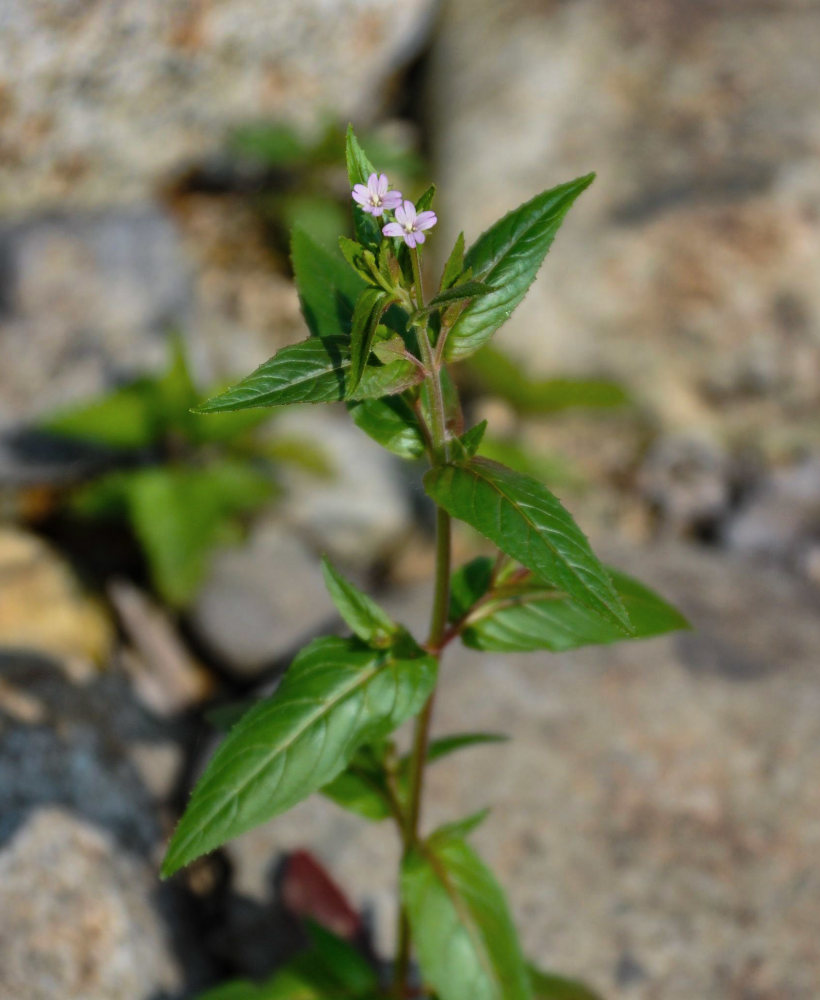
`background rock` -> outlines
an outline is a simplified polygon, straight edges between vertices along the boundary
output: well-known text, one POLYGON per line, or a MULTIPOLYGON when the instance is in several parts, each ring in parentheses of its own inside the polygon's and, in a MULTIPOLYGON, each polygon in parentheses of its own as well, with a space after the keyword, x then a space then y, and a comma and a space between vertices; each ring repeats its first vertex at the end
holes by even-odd
POLYGON ((69 568, 56 553, 34 535, 7 527, 0 529, 0 647, 34 650, 55 657, 67 674, 75 678, 89 679, 108 658, 113 640, 113 626, 100 604, 83 591, 69 568))
POLYGON ((0 185, 0 213, 17 214, 55 204, 94 206, 144 200, 166 173, 211 153, 228 129, 246 120, 284 118, 309 127, 326 107, 343 118, 372 115, 379 107, 389 73, 409 59, 422 38, 433 4, 428 0, 410 0, 398 7, 386 0, 278 0, 273 4, 252 0, 170 4, 129 0, 114 7, 98 0, 81 0, 68 4, 11 0, 4 5, 4 28, 0 50, 0 145, 6 165, 0 185))
POLYGON ((726 0, 682 6, 673 0, 534 4, 528 0, 454 0, 448 5, 434 49, 429 95, 442 223, 436 251, 443 256, 461 226, 470 241, 499 216, 544 188, 596 169, 599 179, 571 211, 541 276, 497 341, 531 368, 557 374, 604 373, 624 381, 667 429, 705 433, 734 445, 748 441, 770 453, 803 445, 820 446, 813 414, 820 400, 820 298, 816 276, 820 247, 820 185, 814 165, 820 145, 820 112, 814 96, 820 86, 815 40, 820 30, 820 10, 809 2, 739 5, 726 0))
POLYGON ((84 401, 120 380, 166 363, 166 337, 173 326, 186 327, 191 319, 192 293, 188 268, 173 223, 158 208, 147 206, 101 213, 39 216, 21 224, 0 226, 0 333, 4 363, 0 369, 0 426, 41 415, 62 405, 84 401))
POLYGON ((221 550, 214 555, 209 573, 190 613, 192 626, 209 647, 239 676, 250 676, 275 662, 312 636, 321 625, 333 617, 333 608, 324 586, 321 570, 316 557, 293 530, 279 520, 257 525, 242 545, 221 550))
POLYGON ((36 810, 0 853, 0 910, 3 926, 0 935, 0 996, 45 1000, 59 996, 65 1000, 156 1000, 180 989, 184 978, 168 944, 167 932, 153 902, 157 886, 154 868, 120 850, 110 836, 58 808, 36 810))

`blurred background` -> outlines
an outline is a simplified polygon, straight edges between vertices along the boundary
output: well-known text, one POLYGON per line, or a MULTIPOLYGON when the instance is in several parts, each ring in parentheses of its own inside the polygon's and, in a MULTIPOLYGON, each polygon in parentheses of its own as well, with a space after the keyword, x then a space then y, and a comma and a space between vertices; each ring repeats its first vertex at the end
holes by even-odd
MULTIPOLYGON (((568 216, 538 280, 501 335, 457 372, 470 420, 490 419, 487 454, 541 477, 563 498, 606 559, 652 583, 692 619, 692 633, 557 656, 448 653, 437 727, 504 730, 515 738, 431 768, 427 822, 496 806, 475 840, 509 892, 526 949, 543 965, 584 978, 605 997, 629 1000, 803 1000, 820 995, 820 619, 820 9, 813 0, 448 0, 1 0, 0 34, 0 999, 179 1000, 233 975, 264 976, 299 939, 291 916, 330 907, 337 929, 367 936, 383 956, 391 951, 396 842, 317 796, 160 887, 156 870, 164 841, 219 733, 219 708, 268 690, 300 643, 339 624, 320 580, 321 551, 419 630, 426 617, 433 536, 417 469, 381 451, 335 407, 196 419, 192 403, 306 334, 290 272, 287 232, 297 219, 325 242, 350 226, 342 131, 352 119, 371 158, 409 195, 436 181, 439 224, 427 246, 427 266, 439 267, 461 228, 469 242, 500 215, 543 189, 595 169, 599 178, 568 216), (312 858, 331 869, 350 902, 325 887, 312 858)), ((460 560, 476 551, 467 532, 455 538, 460 560)))

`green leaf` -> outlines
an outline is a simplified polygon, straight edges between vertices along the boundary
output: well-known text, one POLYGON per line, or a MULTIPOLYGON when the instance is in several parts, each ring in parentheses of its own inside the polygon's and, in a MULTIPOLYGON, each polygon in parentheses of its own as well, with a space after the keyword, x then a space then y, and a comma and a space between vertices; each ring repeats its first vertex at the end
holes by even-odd
MULTIPOLYGON (((539 581, 531 581, 524 588, 512 589, 507 596, 502 586, 494 598, 477 610, 477 616, 462 634, 462 641, 469 647, 482 650, 512 652, 545 649, 558 652, 590 645, 615 643, 626 638, 618 626, 592 612, 585 606, 557 591, 549 592, 539 581)), ((647 638, 690 627, 685 618, 674 608, 651 590, 630 576, 610 568, 609 575, 634 628, 630 638, 647 638)))
POLYGON ((345 259, 350 266, 359 276, 365 282, 369 285, 378 285, 371 269, 370 262, 375 268, 376 264, 373 252, 363 247, 360 243, 345 236, 341 236, 338 241, 339 247, 345 259))
MULTIPOLYGON (((367 184, 368 176, 377 171, 365 153, 358 141, 350 124, 347 131, 345 152, 348 176, 351 189, 358 183, 367 184)), ((382 240, 381 228, 378 221, 371 215, 364 212, 358 204, 350 199, 353 207, 354 224, 357 240, 366 247, 374 250, 382 240)))
POLYGON ((490 871, 463 840, 443 833, 432 837, 419 848, 409 851, 402 865, 401 884, 402 897, 410 923, 423 979, 432 985, 441 1000, 532 1000, 530 981, 511 918, 501 890, 490 871))
POLYGON ((417 420, 411 407, 399 395, 388 398, 365 400, 351 405, 349 409, 354 423, 383 447, 402 458, 413 459, 421 457, 425 451, 425 441, 417 420))
POLYGON ((475 812, 464 818, 444 824, 435 831, 434 837, 438 840, 454 838, 464 839, 474 832, 488 817, 491 809, 485 808, 475 812))
POLYGON ((383 784, 378 777, 366 771, 362 771, 352 765, 321 789, 322 794, 329 798, 339 806, 364 818, 373 821, 380 821, 389 817, 391 812, 383 784))
POLYGON ((508 318, 523 298, 535 277, 566 214, 575 200, 592 182, 594 174, 588 175, 544 192, 512 211, 482 234, 465 255, 465 265, 471 268, 475 279, 495 286, 495 291, 472 302, 459 317, 450 332, 445 350, 449 359, 465 358, 483 345, 508 318))
POLYGON ((255 509, 267 501, 273 493, 273 483, 250 464, 237 461, 220 461, 201 467, 154 467, 132 473, 120 480, 130 520, 147 558, 154 584, 164 599, 174 607, 182 606, 192 597, 205 571, 212 548, 218 543, 234 538, 233 524, 237 516, 255 509))
POLYGON ((248 711, 219 747, 193 793, 187 809, 175 831, 163 865, 163 876, 168 876, 192 860, 287 809, 333 780, 345 767, 359 746, 388 733, 420 710, 435 685, 437 662, 432 656, 382 651, 365 648, 357 641, 330 637, 314 641, 296 657, 277 692, 248 711))
POLYGON ((134 449, 147 447, 156 442, 161 432, 151 405, 154 395, 154 382, 148 379, 140 379, 88 403, 78 406, 63 409, 43 419, 39 424, 40 429, 56 435, 87 441, 115 448, 134 449))
POLYGON ((474 456, 477 450, 480 445, 487 427, 487 419, 471 428, 459 437, 454 439, 451 443, 451 449, 454 461, 467 461, 474 456))
MULTIPOLYGON (((254 407, 339 401, 344 399, 351 361, 347 339, 338 337, 315 337, 283 349, 236 385, 201 404, 196 411, 200 413, 230 411, 254 407)), ((399 392, 418 381, 418 374, 411 362, 398 360, 381 368, 371 367, 366 369, 355 394, 356 398, 372 398, 391 392, 399 392)))
POLYGON ((352 271, 339 250, 320 243, 303 228, 297 225, 293 231, 291 241, 291 258, 297 287, 304 317, 313 336, 329 338, 349 334, 354 307, 359 294, 366 286, 360 276, 352 271))
POLYGON ((415 204, 417 214, 431 209, 436 193, 436 187, 434 183, 427 188, 417 200, 415 204))
POLYGON ((599 994, 595 993, 583 984, 551 973, 545 973, 530 964, 528 968, 533 990, 533 1000, 602 1000, 599 994))
POLYGON ((482 458, 473 458, 468 464, 461 466, 446 465, 429 470, 424 479, 425 489, 430 497, 453 516, 464 521, 491 540, 503 551, 519 561, 539 577, 566 592, 569 596, 631 632, 629 619, 606 571, 594 555, 587 540, 570 515, 553 494, 537 481, 482 458))
POLYGON ((419 312, 424 313, 461 301, 478 298, 493 293, 496 289, 485 282, 473 280, 447 288, 440 292, 430 301, 425 309, 419 312))
POLYGON ((322 558, 322 567, 326 586, 331 597, 341 616, 355 634, 367 644, 376 648, 385 648, 392 644, 401 629, 368 595, 362 592, 336 570, 326 556, 322 558))
POLYGON ((502 352, 489 345, 474 354, 469 363, 470 381, 477 382, 479 389, 504 399, 521 415, 550 414, 572 408, 613 409, 630 403, 630 397, 622 386, 612 380, 571 378, 533 379, 515 362, 502 352))
POLYGON ((457 238, 453 248, 443 270, 440 286, 440 292, 444 291, 452 286, 463 272, 464 268, 464 249, 465 241, 463 232, 461 232, 457 238))
POLYGON ((469 611, 476 602, 486 594, 492 585, 494 560, 485 556, 479 556, 455 570, 451 576, 450 591, 450 605, 447 619, 451 622, 459 620, 469 611))
POLYGON ((429 745, 427 757, 428 762, 433 762, 460 750, 478 745, 507 742, 509 737, 504 734, 485 732, 466 732, 439 738, 431 741, 429 745))
POLYGON ((347 991, 347 995, 360 996, 374 992, 378 989, 379 983, 376 971, 360 952, 348 942, 337 936, 315 922, 309 922, 307 930, 311 945, 310 951, 297 958, 304 968, 321 973, 326 979, 326 986, 328 990, 336 988, 347 991))
POLYGON ((381 316, 391 301, 391 295, 380 288, 367 288, 360 296, 355 307, 352 321, 350 346, 351 358, 351 365, 347 380, 346 394, 348 398, 352 397, 361 381, 374 341, 381 316))

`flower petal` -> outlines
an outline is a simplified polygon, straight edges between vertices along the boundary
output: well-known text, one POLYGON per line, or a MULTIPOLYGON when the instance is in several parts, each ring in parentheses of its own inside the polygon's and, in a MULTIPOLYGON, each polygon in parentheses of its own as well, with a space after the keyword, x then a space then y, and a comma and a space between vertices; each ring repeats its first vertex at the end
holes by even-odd
POLYGON ((411 231, 411 232, 403 234, 406 245, 411 248, 415 248, 416 244, 419 234, 415 232, 411 231))
POLYGON ((399 215, 399 209, 396 213, 398 219, 406 225, 414 225, 416 218, 416 208, 412 201, 408 200, 404 200, 402 208, 404 217, 403 220, 399 215))
POLYGON ((395 210, 395 214, 397 221, 403 225, 407 224, 408 221, 405 209, 405 205, 412 204, 409 202, 405 202, 402 204, 397 206, 395 210))
POLYGON ((432 228, 437 222, 437 217, 434 211, 424 211, 419 214, 416 220, 416 227, 421 230, 432 228))
POLYGON ((364 185, 360 184, 356 184, 352 191, 352 198, 358 203, 363 206, 371 203, 370 193, 364 185))
POLYGON ((377 173, 371 173, 368 178, 367 187, 371 195, 378 195, 378 185, 379 181, 377 173))
POLYGON ((390 237, 400 237, 404 235, 404 231, 401 225, 397 222, 388 222, 382 229, 383 235, 390 237))
POLYGON ((384 207, 390 210, 396 210, 402 201, 402 193, 399 191, 388 191, 382 199, 384 207))
POLYGON ((414 231, 413 236, 415 237, 415 241, 417 245, 423 244, 426 238, 423 232, 419 231, 414 231))
POLYGON ((380 199, 383 199, 387 192, 389 184, 388 183, 388 179, 386 174, 382 173, 378 178, 377 191, 380 199))

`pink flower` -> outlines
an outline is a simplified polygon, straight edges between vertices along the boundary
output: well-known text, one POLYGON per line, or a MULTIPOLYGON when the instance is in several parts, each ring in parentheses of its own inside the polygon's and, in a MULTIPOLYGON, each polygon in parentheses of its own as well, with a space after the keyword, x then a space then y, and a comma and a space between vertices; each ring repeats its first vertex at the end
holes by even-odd
POLYGON ((423 231, 432 228, 437 222, 437 215, 431 211, 424 211, 417 214, 416 209, 411 201, 405 200, 403 204, 395 209, 396 222, 387 223, 382 229, 383 235, 390 237, 401 237, 410 248, 425 242, 425 236, 423 231))
POLYGON ((368 177, 367 185, 357 183, 352 190, 352 198, 360 205, 364 212, 371 214, 375 217, 381 216, 386 209, 394 210, 401 204, 402 194, 398 191, 388 191, 388 177, 384 174, 379 175, 373 173, 368 177))

